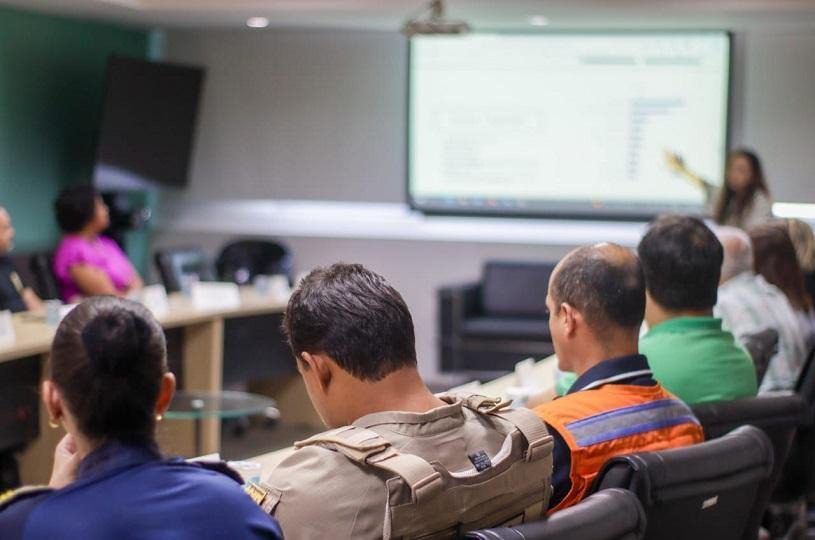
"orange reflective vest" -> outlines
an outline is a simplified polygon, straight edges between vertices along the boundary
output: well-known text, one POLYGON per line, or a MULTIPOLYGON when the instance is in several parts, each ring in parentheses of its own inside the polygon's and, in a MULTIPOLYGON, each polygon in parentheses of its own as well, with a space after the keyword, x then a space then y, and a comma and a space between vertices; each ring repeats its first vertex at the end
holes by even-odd
POLYGON ((661 450, 689 445, 704 441, 703 429, 688 406, 664 389, 661 385, 645 386, 607 384, 595 389, 579 391, 538 407, 534 410, 552 429, 556 430, 568 446, 571 454, 571 489, 550 513, 573 505, 583 499, 602 466, 612 457, 636 452, 661 450))

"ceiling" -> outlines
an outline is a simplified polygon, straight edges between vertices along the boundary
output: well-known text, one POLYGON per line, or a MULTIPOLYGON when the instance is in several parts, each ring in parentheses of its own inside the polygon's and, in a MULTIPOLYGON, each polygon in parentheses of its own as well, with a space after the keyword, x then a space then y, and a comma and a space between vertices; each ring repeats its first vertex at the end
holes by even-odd
MULTIPOLYGON (((530 16, 542 15, 549 19, 551 28, 589 28, 593 27, 622 28, 704 28, 753 29, 787 27, 791 29, 815 29, 815 0, 447 0, 449 16, 465 19, 478 29, 501 28, 526 28, 530 16)), ((255 15, 269 17, 272 27, 323 27, 392 30, 398 29, 403 21, 421 10, 425 0, 0 0, 0 4, 71 16, 104 20, 140 27, 245 28, 246 19, 255 15)))

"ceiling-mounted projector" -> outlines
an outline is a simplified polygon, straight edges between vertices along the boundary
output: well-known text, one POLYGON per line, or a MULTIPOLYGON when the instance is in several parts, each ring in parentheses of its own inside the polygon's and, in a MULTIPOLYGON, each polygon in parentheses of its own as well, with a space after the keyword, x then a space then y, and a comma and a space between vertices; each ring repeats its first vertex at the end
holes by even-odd
POLYGON ((432 0, 425 10, 424 10, 417 16, 405 23, 401 30, 402 34, 409 38, 418 34, 426 35, 453 34, 463 34, 471 31, 470 25, 463 21, 446 19, 444 14, 445 10, 443 0, 432 0))

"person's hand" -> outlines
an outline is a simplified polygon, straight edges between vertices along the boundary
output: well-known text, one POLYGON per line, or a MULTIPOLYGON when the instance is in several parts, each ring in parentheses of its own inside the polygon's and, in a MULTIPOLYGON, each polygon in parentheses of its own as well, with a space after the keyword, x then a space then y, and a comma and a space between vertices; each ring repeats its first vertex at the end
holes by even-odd
POLYGON ((684 161, 682 157, 678 154, 668 150, 664 151, 665 162, 667 166, 671 171, 679 173, 684 172, 686 169, 684 161))
POLYGON ((51 478, 49 482, 49 487, 56 489, 62 488, 73 482, 76 478, 78 471, 80 460, 76 450, 75 441, 71 435, 67 433, 60 441, 56 447, 54 455, 54 463, 51 478))

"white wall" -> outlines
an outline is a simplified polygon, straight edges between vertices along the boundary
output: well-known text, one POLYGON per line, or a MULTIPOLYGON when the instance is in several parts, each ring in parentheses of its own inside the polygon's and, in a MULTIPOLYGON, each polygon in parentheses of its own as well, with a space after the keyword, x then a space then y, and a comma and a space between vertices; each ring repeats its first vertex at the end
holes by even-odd
POLYGON ((406 69, 407 48, 405 40, 397 33, 302 30, 303 31, 179 31, 166 34, 166 60, 205 65, 207 72, 189 194, 211 198, 253 198, 403 201, 405 163, 406 69))
POLYGON ((736 142, 754 147, 763 159, 766 173, 777 201, 815 203, 815 69, 815 33, 799 31, 775 31, 771 32, 755 32, 742 37, 743 49, 739 51, 742 62, 739 68, 741 79, 741 124, 736 142))
MULTIPOLYGON (((280 30, 258 31, 234 30, 170 31, 166 38, 166 59, 203 65, 208 70, 189 194, 204 197, 348 200, 399 202, 404 200, 406 131, 407 41, 397 33, 336 30, 280 30)), ((731 144, 754 147, 764 160, 776 201, 815 202, 815 189, 810 189, 815 162, 812 141, 815 122, 815 68, 815 36, 811 31, 778 29, 743 31, 735 34, 731 144)), ((700 137, 704 137, 704 126, 700 126, 700 137)))
MULTIPOLYGON (((407 49, 405 40, 396 33, 315 30, 219 31, 171 31, 166 38, 166 59, 207 66, 208 72, 190 187, 179 198, 194 206, 197 199, 312 199, 351 201, 404 202, 407 49)), ((815 123, 815 70, 811 69, 815 51, 815 35, 766 30, 736 34, 733 66, 732 143, 754 146, 763 158, 777 201, 815 202, 810 176, 815 167, 811 141, 815 123)), ((542 239, 534 245, 461 241, 326 238, 294 232, 285 238, 294 251, 298 271, 340 260, 361 262, 383 273, 404 295, 415 317, 421 370, 427 375, 436 372, 436 288, 443 284, 476 278, 484 261, 491 258, 557 259, 569 249, 560 239, 542 239)), ((214 253, 228 235, 207 231, 206 215, 202 215, 200 227, 175 227, 173 212, 167 212, 155 237, 155 246, 202 244, 214 253)), ((258 223, 246 223, 245 231, 258 235, 258 223)), ((606 229, 599 225, 596 240, 604 240, 606 229)), ((241 222, 229 227, 233 235, 242 229, 241 222)), ((479 226, 490 227, 486 219, 479 226)))

